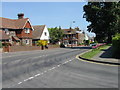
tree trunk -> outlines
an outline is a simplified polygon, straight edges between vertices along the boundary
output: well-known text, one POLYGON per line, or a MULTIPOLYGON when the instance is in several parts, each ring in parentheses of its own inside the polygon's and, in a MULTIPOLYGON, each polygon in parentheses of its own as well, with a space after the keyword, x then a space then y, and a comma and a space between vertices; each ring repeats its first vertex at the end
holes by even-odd
POLYGON ((42 44, 41 49, 42 50, 44 50, 44 46, 42 44))

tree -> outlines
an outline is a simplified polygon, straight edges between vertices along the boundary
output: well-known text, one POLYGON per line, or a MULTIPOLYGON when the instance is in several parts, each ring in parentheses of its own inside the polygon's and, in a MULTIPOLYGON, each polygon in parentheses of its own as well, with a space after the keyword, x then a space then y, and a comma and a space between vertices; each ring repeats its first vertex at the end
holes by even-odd
POLYGON ((86 21, 90 22, 90 25, 87 27, 89 32, 93 32, 96 33, 96 40, 99 42, 103 42, 103 40, 107 40, 108 43, 111 43, 112 39, 112 36, 119 32, 120 32, 120 2, 88 2, 88 4, 83 7, 85 13, 84 13, 83 17, 86 18, 86 21))
POLYGON ((62 40, 63 34, 63 30, 62 32, 61 27, 57 28, 57 27, 53 28, 48 28, 50 35, 50 43, 55 44, 59 41, 62 40))
POLYGON ((44 40, 38 40, 37 42, 37 46, 41 46, 42 51, 44 49, 44 45, 45 47, 48 43, 48 41, 44 40))

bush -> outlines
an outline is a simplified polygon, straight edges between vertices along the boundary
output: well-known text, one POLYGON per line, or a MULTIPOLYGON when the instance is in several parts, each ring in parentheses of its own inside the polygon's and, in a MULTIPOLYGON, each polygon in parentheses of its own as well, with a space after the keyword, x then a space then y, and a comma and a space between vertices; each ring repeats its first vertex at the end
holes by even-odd
POLYGON ((90 43, 90 41, 88 40, 83 41, 85 42, 85 45, 89 45, 90 43))
POLYGON ((44 40, 38 40, 37 42, 37 46, 46 46, 48 43, 48 41, 44 40))
POLYGON ((2 42, 0 40, 0 48, 2 48, 2 42))
POLYGON ((118 58, 120 58, 120 54, 119 56, 120 52, 120 33, 118 34, 116 34, 115 37, 112 38, 112 42, 113 50, 113 57, 118 58))
POLYGON ((77 45, 84 45, 84 43, 80 43, 77 45))
POLYGON ((65 48, 65 46, 62 42, 60 45, 61 48, 65 48))

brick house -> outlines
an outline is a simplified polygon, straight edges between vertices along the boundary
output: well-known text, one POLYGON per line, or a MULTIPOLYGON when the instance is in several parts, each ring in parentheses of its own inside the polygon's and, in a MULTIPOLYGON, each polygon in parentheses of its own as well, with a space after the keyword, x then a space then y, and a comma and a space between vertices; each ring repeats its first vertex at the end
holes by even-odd
POLYGON ((6 35, 4 31, 3 32, 1 28, 0 31, 0 41, 3 43, 8 43, 9 41, 9 37, 10 36, 6 35))
POLYGON ((18 19, 11 19, 0 17, 0 21, 2 22, 0 29, 2 29, 2 30, 5 34, 9 36, 10 39, 9 42, 10 43, 13 45, 25 45, 32 46, 32 31, 34 30, 30 22, 29 18, 24 18, 24 14, 23 13, 19 13, 21 14, 18 14, 18 19))
POLYGON ((82 31, 78 29, 80 28, 76 28, 74 29, 70 28, 68 29, 62 29, 64 34, 63 41, 63 43, 66 47, 67 46, 71 45, 76 46, 80 43, 84 43, 83 42, 85 38, 85 36, 83 32, 80 32, 82 31))

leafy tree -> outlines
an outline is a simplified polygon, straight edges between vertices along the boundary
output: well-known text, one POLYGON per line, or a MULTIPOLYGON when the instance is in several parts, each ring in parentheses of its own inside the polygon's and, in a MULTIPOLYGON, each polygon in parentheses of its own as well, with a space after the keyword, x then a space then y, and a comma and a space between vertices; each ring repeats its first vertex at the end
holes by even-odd
POLYGON ((56 28, 48 28, 50 35, 50 43, 55 44, 59 41, 62 40, 63 34, 63 32, 59 26, 59 28, 55 27, 56 28))
POLYGON ((85 12, 83 17, 86 18, 86 21, 90 22, 90 26, 89 24, 88 29, 89 32, 93 32, 96 33, 96 39, 99 43, 100 42, 104 40, 107 40, 108 43, 111 43, 112 39, 112 36, 119 32, 120 32, 120 2, 88 2, 88 4, 83 7, 84 11, 85 12))

